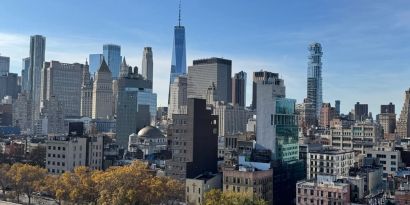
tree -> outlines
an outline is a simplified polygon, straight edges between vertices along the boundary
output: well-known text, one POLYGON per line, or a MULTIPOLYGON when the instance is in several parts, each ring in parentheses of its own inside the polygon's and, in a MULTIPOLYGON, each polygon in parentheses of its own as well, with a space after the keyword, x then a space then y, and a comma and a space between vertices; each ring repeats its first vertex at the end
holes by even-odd
POLYGON ((266 205, 269 204, 265 201, 261 199, 253 199, 251 198, 253 197, 248 194, 236 192, 222 192, 221 190, 213 189, 205 193, 205 205, 212 205, 216 204, 227 205, 266 205))
POLYGON ((28 159, 35 165, 37 165, 41 167, 45 167, 46 153, 46 147, 42 146, 38 146, 38 147, 33 148, 30 152, 28 156, 28 159))
POLYGON ((40 190, 41 184, 41 183, 44 179, 46 175, 46 170, 42 168, 36 166, 32 166, 27 164, 22 164, 16 163, 18 164, 13 164, 9 172, 9 176, 10 176, 13 182, 14 188, 17 194, 17 198, 19 201, 19 195, 22 193, 26 194, 28 198, 28 203, 31 204, 31 198, 34 191, 39 190, 40 190))
POLYGON ((0 164, 0 188, 2 189, 3 197, 5 197, 6 190, 11 184, 11 179, 9 175, 6 173, 8 173, 10 169, 10 165, 6 164, 0 164))
POLYGON ((99 193, 99 197, 98 202, 103 205, 108 204, 116 205, 123 204, 152 204, 149 200, 153 199, 150 194, 149 183, 151 182, 151 178, 154 177, 154 172, 148 169, 147 165, 146 165, 141 162, 135 162, 128 166, 119 167, 115 167, 111 168, 104 172, 99 172, 93 176, 93 180, 96 182, 99 193))

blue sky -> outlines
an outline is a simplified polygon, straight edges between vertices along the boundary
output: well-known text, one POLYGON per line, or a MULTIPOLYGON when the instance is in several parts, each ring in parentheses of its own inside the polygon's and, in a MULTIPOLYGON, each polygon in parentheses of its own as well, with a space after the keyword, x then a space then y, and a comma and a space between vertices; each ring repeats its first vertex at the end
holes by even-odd
MULTIPOLYGON (((373 114, 378 114, 380 105, 392 102, 396 104, 396 114, 402 109, 404 90, 410 87, 410 1, 406 0, 387 1, 383 0, 315 0, 303 1, 297 0, 283 1, 261 0, 256 1, 242 0, 182 0, 182 23, 186 28, 187 54, 187 64, 191 65, 193 59, 211 57, 223 57, 233 60, 233 73, 244 69, 248 74, 247 104, 251 103, 251 72, 262 69, 280 73, 287 87, 287 97, 296 99, 300 103, 306 95, 307 45, 315 40, 323 45, 323 73, 324 101, 333 103, 336 98, 341 100, 342 112, 350 111, 356 101, 368 103, 373 114)), ((21 72, 21 59, 29 55, 29 36, 35 34, 45 35, 47 39, 46 60, 56 60, 69 63, 85 61, 89 54, 102 52, 102 44, 113 43, 121 45, 122 55, 126 57, 128 64, 141 66, 143 46, 153 46, 154 58, 154 91, 158 93, 158 105, 166 105, 172 46, 173 26, 177 24, 178 0, 120 0, 116 1, 44 0, 36 0, 34 5, 33 0, 2 0, 0 4, 0 54, 11 57, 11 67, 13 72, 21 72)))

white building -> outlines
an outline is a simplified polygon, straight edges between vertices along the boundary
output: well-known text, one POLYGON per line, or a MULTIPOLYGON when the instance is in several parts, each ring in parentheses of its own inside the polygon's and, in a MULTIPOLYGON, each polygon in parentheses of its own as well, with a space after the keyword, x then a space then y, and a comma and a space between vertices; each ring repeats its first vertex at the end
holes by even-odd
POLYGON ((64 136, 50 136, 46 143, 47 148, 46 155, 46 167, 49 173, 54 173, 56 174, 63 173, 67 171, 72 171, 75 167, 80 166, 87 166, 94 170, 98 170, 102 169, 103 153, 103 137, 86 137, 64 136))
POLYGON ((318 175, 325 175, 344 176, 348 176, 349 170, 350 167, 354 166, 354 150, 339 150, 328 147, 320 150, 310 150, 307 155, 307 178, 312 179, 317 178, 318 175))
POLYGON ((373 149, 374 146, 383 138, 383 134, 382 129, 380 125, 369 121, 360 122, 356 123, 350 127, 346 128, 339 126, 330 128, 330 133, 332 141, 332 146, 339 149, 349 150, 353 150, 359 153, 364 154, 369 150, 373 149))
POLYGON ((276 113, 276 98, 285 98, 285 89, 284 80, 279 78, 279 73, 269 73, 269 76, 265 79, 256 83, 257 96, 256 108, 257 106, 256 115, 256 129, 257 149, 267 149, 271 150, 274 157, 276 149, 276 126, 274 122, 274 117, 276 113))
POLYGON ((135 151, 137 150, 132 150, 133 146, 141 150, 143 154, 144 159, 148 156, 156 153, 160 153, 162 149, 163 150, 166 150, 167 146, 167 140, 160 130, 158 128, 150 126, 145 127, 139 131, 137 135, 133 134, 132 133, 129 137, 128 151, 135 151))
POLYGON ((112 79, 112 75, 104 58, 96 75, 93 87, 93 91, 92 98, 93 98, 92 105, 92 119, 106 119, 111 117, 113 113, 113 96, 112 79))
POLYGON ((398 169, 401 165, 402 161, 401 160, 401 155, 399 150, 395 150, 395 146, 393 142, 382 142, 372 150, 367 151, 367 157, 379 158, 379 161, 382 166, 383 164, 383 178, 386 179, 386 177, 390 175, 394 175, 398 169))

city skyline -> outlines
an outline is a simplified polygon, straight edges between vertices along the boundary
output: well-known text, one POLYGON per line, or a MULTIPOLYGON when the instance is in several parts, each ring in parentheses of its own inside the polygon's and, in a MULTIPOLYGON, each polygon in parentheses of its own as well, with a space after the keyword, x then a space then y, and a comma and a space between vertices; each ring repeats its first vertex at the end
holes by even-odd
MULTIPOLYGON (((410 46, 403 44, 403 40, 410 32, 410 23, 405 20, 410 14, 410 5, 404 1, 394 4, 378 2, 368 5, 364 2, 359 3, 351 1, 347 4, 331 2, 317 1, 311 5, 307 2, 294 5, 262 1, 257 5, 243 3, 235 5, 228 1, 219 3, 217 9, 203 2, 183 2, 182 3, 182 25, 186 27, 187 66, 192 65, 192 60, 213 57, 222 57, 232 60, 232 73, 243 70, 249 74, 262 69, 280 74, 285 81, 288 97, 297 99, 298 104, 306 97, 306 78, 308 45, 315 41, 321 43, 323 48, 323 101, 334 104, 334 100, 341 100, 341 110, 344 114, 352 109, 356 101, 369 104, 369 111, 373 112, 373 118, 379 111, 380 105, 392 102, 397 106, 396 113, 400 110, 404 99, 404 90, 408 89, 407 77, 410 73, 410 62, 406 62, 405 54, 410 50, 410 46), (239 12, 227 15, 223 12, 231 6, 239 12), (286 11, 295 11, 289 16, 286 11), (303 17, 310 15, 308 21, 303 17), (206 14, 211 11, 214 15, 206 14)), ((75 6, 66 2, 46 3, 51 15, 44 15, 38 22, 24 21, 36 15, 33 8, 42 4, 26 6, 22 2, 4 1, 0 10, 0 22, 3 26, 0 30, 0 53, 4 56, 10 56, 10 71, 21 74, 21 60, 29 56, 30 36, 37 34, 47 37, 46 54, 46 61, 55 60, 66 63, 84 63, 89 54, 101 52, 101 45, 111 43, 120 45, 124 56, 131 65, 136 65, 141 69, 142 48, 146 46, 152 47, 154 54, 154 92, 158 93, 158 106, 167 106, 169 71, 171 61, 173 28, 178 22, 178 1, 167 1, 162 8, 155 7, 156 2, 139 1, 135 3, 130 1, 123 4, 140 6, 143 12, 127 13, 125 22, 115 20, 120 17, 114 17, 125 5, 114 5, 108 21, 103 23, 91 20, 96 16, 96 12, 85 12, 68 20, 64 13, 52 19, 46 17, 53 15, 52 7, 62 6, 67 9, 75 6), (140 21, 133 22, 141 16, 146 16, 152 12, 162 14, 144 22, 140 21), (4 12, 20 8, 20 17, 10 16, 14 12, 4 12), (101 32, 88 31, 99 28, 101 32), (118 31, 113 31, 118 27, 123 28, 118 31)), ((247 80, 247 105, 251 104, 251 79, 247 80)), ((103 5, 92 5, 86 3, 82 4, 84 10, 97 9, 103 5)))

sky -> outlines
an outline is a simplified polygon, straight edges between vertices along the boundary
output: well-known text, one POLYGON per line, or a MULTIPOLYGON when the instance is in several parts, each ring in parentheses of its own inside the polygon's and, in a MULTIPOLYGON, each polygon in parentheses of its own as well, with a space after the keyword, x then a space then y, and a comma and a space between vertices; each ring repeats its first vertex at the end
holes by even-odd
MULTIPOLYGON (((331 102, 333 106, 335 100, 341 100, 341 112, 348 113, 356 102, 368 103, 373 116, 379 113, 381 104, 396 103, 396 113, 400 113, 403 105, 404 91, 410 87, 410 0, 340 0, 336 1, 322 0, 301 1, 297 0, 282 1, 264 0, 253 1, 245 0, 182 0, 182 24, 186 28, 187 65, 192 65, 192 60, 201 58, 220 57, 233 60, 232 73, 242 71, 248 72, 247 91, 247 104, 251 103, 252 73, 261 69, 278 73, 285 80, 287 98, 295 98, 299 104, 306 96, 306 82, 308 55, 308 45, 313 42, 321 42, 323 51, 323 94, 324 102, 331 102)), ((126 57, 128 65, 141 67, 143 47, 152 46, 154 61, 154 90, 158 95, 158 106, 166 106, 172 50, 173 28, 178 22, 178 0, 101 0, 97 1, 69 0, 27 0, 2 0, 0 4, 0 55, 11 57, 11 71, 21 73, 22 59, 29 56, 29 41, 30 35, 38 34, 46 36, 46 61, 55 60, 67 63, 84 62, 90 53, 102 53, 102 44, 111 43, 121 45, 122 56, 126 57)))

